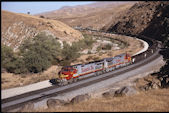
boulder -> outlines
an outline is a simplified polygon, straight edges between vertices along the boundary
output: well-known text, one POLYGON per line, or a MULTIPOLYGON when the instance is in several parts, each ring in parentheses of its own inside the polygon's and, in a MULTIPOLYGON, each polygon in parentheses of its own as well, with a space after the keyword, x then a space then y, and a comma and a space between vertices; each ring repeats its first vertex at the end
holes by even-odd
POLYGON ((47 103, 48 108, 52 108, 57 106, 61 106, 65 104, 66 102, 64 100, 56 99, 49 99, 48 98, 47 103))
POLYGON ((114 96, 116 97, 125 95, 128 96, 132 95, 137 93, 137 90, 132 87, 128 86, 124 86, 126 87, 123 87, 120 89, 116 91, 115 90, 114 96))
POLYGON ((145 91, 147 91, 153 88, 148 84, 145 85, 140 87, 139 86, 140 90, 145 91))
POLYGON ((157 83, 153 82, 151 86, 152 89, 158 89, 159 87, 159 85, 157 83))
POLYGON ((77 103, 88 100, 91 98, 88 94, 83 94, 85 95, 79 95, 73 98, 72 99, 70 102, 70 103, 75 104, 73 103, 77 103))
POLYGON ((149 82, 149 83, 144 86, 145 90, 156 89, 160 88, 161 87, 161 83, 160 80, 156 79, 153 79, 153 80, 149 82))
POLYGON ((112 91, 108 91, 102 94, 102 96, 106 98, 111 97, 112 97, 114 96, 114 92, 112 91))

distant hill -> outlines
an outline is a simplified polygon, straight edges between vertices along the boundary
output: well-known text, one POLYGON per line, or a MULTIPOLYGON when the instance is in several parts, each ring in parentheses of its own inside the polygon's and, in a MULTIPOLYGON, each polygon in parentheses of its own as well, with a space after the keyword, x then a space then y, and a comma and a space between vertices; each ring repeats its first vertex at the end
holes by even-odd
POLYGON ((100 29, 109 23, 112 19, 116 19, 117 16, 123 11, 124 11, 132 6, 132 5, 137 2, 98 2, 94 3, 85 5, 69 6, 65 6, 58 10, 43 13, 35 15, 38 16, 45 16, 43 17, 61 21, 73 27, 77 26, 86 27, 84 28, 90 27, 98 30, 100 29))
POLYGON ((22 14, 14 13, 6 11, 1 11, 2 15, 1 16, 2 22, 1 20, 2 26, 1 24, 2 34, 1 43, 2 43, 9 46, 11 46, 15 51, 23 41, 24 39, 33 37, 40 32, 46 32, 46 33, 58 38, 61 41, 66 41, 70 43, 74 41, 76 41, 83 38, 82 34, 78 31, 77 31, 65 24, 59 21, 41 18, 34 16, 26 14, 22 14))

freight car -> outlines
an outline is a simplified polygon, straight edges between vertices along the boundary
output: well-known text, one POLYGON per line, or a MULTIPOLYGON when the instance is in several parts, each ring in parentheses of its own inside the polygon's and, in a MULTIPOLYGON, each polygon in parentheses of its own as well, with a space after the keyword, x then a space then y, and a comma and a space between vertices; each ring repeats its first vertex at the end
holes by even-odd
POLYGON ((69 66, 65 66, 58 72, 59 78, 57 78, 57 81, 58 85, 65 85, 70 83, 75 82, 80 79, 85 78, 91 76, 97 76, 104 73, 112 71, 120 67, 122 67, 130 64, 134 62, 129 54, 125 53, 118 55, 114 57, 106 58, 105 58, 101 60, 91 62, 84 64, 80 64, 69 66))

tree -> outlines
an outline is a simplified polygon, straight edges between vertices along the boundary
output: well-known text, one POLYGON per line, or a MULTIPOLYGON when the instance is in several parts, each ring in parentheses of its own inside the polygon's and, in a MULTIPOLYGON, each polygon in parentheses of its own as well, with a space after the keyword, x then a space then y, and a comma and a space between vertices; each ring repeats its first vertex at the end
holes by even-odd
POLYGON ((2 60, 1 65, 2 68, 6 68, 7 64, 11 62, 14 56, 14 54, 12 48, 9 47, 3 44, 1 46, 1 62, 2 60))
POLYGON ((29 51, 25 53, 23 57, 24 57, 24 59, 26 67, 29 71, 30 72, 36 73, 41 72, 45 70, 52 65, 51 64, 51 63, 49 59, 50 59, 48 56, 48 52, 44 49, 43 49, 36 47, 32 47, 29 51))
POLYGON ((80 56, 80 53, 79 55, 78 50, 75 45, 73 46, 74 45, 71 46, 64 41, 63 43, 62 56, 62 61, 59 63, 64 66, 69 65, 70 65, 70 63, 80 56))
POLYGON ((2 52, 1 57, 1 62, 2 60, 1 65, 1 67, 4 68, 9 72, 17 74, 24 73, 28 72, 27 71, 26 66, 25 68, 25 63, 23 59, 15 54, 12 49, 12 48, 9 47, 2 44, 1 49, 2 50, 1 54, 2 52))
POLYGON ((61 55, 61 48, 60 44, 57 40, 57 39, 49 35, 46 35, 46 33, 40 33, 33 38, 25 40, 23 44, 19 48, 22 54, 23 58, 25 62, 26 68, 31 72, 36 73, 41 72, 47 69, 48 68, 53 64, 55 64, 59 63, 59 59, 61 55))

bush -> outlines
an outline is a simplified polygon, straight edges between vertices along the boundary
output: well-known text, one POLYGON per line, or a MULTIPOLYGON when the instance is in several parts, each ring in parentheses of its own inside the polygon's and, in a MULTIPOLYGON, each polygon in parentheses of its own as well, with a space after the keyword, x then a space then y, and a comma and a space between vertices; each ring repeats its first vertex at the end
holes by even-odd
POLYGON ((93 46, 92 45, 95 41, 95 39, 94 41, 92 37, 88 35, 84 35, 84 42, 87 47, 93 46))
POLYGON ((70 65, 71 62, 77 59, 80 55, 78 52, 79 49, 77 48, 78 46, 73 45, 71 46, 65 42, 63 42, 62 57, 62 62, 61 60, 60 65, 64 66, 69 65, 70 65))
POLYGON ((12 62, 8 63, 6 68, 8 72, 15 73, 16 74, 27 73, 28 71, 26 67, 25 68, 25 63, 23 59, 23 58, 16 57, 15 59, 14 57, 14 60, 12 62))
POLYGON ((41 72, 45 70, 49 67, 51 66, 51 61, 49 60, 50 58, 48 56, 48 52, 44 50, 46 49, 39 49, 36 48, 32 49, 32 50, 25 53, 24 55, 24 59, 26 67, 29 71, 30 72, 36 73, 41 72))
POLYGON ((90 48, 95 41, 88 35, 84 35, 84 39, 80 40, 77 42, 73 42, 72 45, 73 46, 71 46, 65 42, 63 42, 63 48, 61 54, 62 52, 62 59, 59 64, 63 66, 70 65, 70 63, 74 61, 80 56, 79 51, 84 50, 82 49, 90 48))
POLYGON ((98 52, 102 50, 102 47, 100 46, 98 46, 97 49, 98 52))
POLYGON ((79 42, 74 42, 72 43, 72 47, 77 51, 78 51, 88 48, 92 47, 93 43, 95 42, 91 36, 90 38, 90 36, 85 34, 84 37, 84 39, 77 41, 79 42))
POLYGON ((108 44, 103 47, 101 48, 104 50, 111 50, 112 46, 109 44, 108 44))
POLYGON ((21 45, 20 50, 21 51, 24 58, 25 64, 27 68, 29 71, 30 72, 36 73, 41 72, 45 70, 53 64, 58 64, 61 56, 61 47, 59 42, 54 37, 50 36, 48 36, 44 33, 40 33, 31 40, 25 40, 23 44, 21 45))
POLYGON ((15 74, 26 73, 27 71, 26 66, 25 68, 25 63, 23 59, 17 56, 16 55, 10 47, 3 45, 1 47, 2 52, 1 57, 2 64, 1 62, 1 68, 5 68, 8 72, 15 73, 15 74))
POLYGON ((6 65, 12 61, 14 56, 14 54, 12 48, 11 48, 7 46, 2 44, 1 47, 1 62, 2 60, 1 64, 1 68, 6 68, 6 65))

